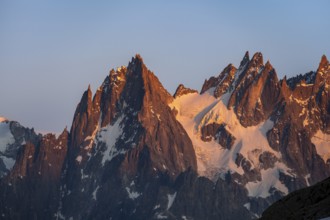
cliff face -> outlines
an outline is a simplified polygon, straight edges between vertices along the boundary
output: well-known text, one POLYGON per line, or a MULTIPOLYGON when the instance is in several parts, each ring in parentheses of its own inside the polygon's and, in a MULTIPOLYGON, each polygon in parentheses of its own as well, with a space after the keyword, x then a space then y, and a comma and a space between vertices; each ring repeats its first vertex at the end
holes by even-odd
POLYGON ((0 185, 1 189, 0 191, 1 199, 0 203, 2 216, 5 219, 33 219, 38 218, 49 219, 57 209, 59 199, 59 190, 62 170, 67 152, 69 134, 65 129, 57 139, 54 134, 48 134, 44 136, 38 135, 31 129, 24 128, 18 122, 2 122, 1 127, 8 123, 9 129, 7 135, 7 140, 13 139, 7 143, 7 148, 4 154, 16 159, 15 162, 11 168, 9 173, 1 179, 0 185))
POLYGON ((330 175, 329 123, 330 113, 329 95, 330 69, 326 56, 322 57, 318 71, 279 81, 275 70, 269 62, 263 63, 262 53, 257 53, 250 59, 247 52, 237 69, 231 63, 220 74, 205 81, 200 94, 196 91, 180 85, 173 97, 165 90, 155 75, 148 69, 139 55, 135 56, 128 65, 111 71, 94 95, 90 87, 84 92, 75 112, 70 132, 65 129, 58 137, 52 134, 38 135, 31 129, 24 128, 16 122, 0 119, 0 215, 5 219, 157 219, 252 219, 258 217, 269 205, 290 192, 320 181, 330 175))
MULTIPOLYGON (((329 176, 329 166, 330 162, 329 157, 330 136, 329 135, 329 86, 330 68, 328 60, 323 56, 316 72, 311 72, 288 80, 284 80, 283 86, 290 87, 285 94, 288 105, 291 111, 286 114, 291 118, 296 128, 303 132, 302 136, 300 132, 296 138, 296 143, 294 147, 295 152, 288 150, 288 157, 291 163, 295 165, 301 172, 306 173, 312 170, 310 177, 312 182, 315 183, 326 176, 329 176)), ((329 196, 330 192, 329 181, 329 177, 323 181, 312 186, 292 193, 276 202, 263 213, 262 219, 304 219, 319 219, 330 216, 329 207, 330 203, 329 196)), ((293 135, 290 135, 292 142, 294 142, 293 135)))

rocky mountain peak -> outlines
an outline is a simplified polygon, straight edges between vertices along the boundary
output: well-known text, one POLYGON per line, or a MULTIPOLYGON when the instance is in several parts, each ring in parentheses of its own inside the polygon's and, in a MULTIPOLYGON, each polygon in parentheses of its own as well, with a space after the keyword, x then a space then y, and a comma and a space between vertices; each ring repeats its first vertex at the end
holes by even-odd
POLYGON ((251 60, 248 59, 248 52, 247 52, 244 57, 240 64, 239 71, 236 72, 236 77, 237 79, 234 86, 237 88, 240 87, 245 87, 255 80, 256 76, 258 75, 260 70, 264 67, 263 64, 263 57, 262 53, 258 52, 256 52, 253 56, 251 60))
POLYGON ((268 59, 265 65, 265 69, 269 70, 274 69, 269 60, 268 59))
POLYGON ((205 81, 203 85, 201 90, 201 94, 205 92, 211 88, 214 88, 213 95, 217 98, 226 93, 232 84, 234 80, 235 74, 237 70, 235 66, 231 64, 230 64, 226 67, 225 67, 223 71, 216 77, 212 77, 205 81))
POLYGON ((67 128, 67 125, 63 130, 58 137, 58 139, 60 139, 64 138, 68 139, 69 134, 70 134, 67 128))
POLYGON ((251 60, 249 65, 252 66, 259 67, 263 65, 263 56, 261 52, 256 52, 253 56, 251 60))
POLYGON ((70 133, 72 134, 73 138, 71 141, 73 146, 77 147, 83 143, 84 139, 87 135, 91 134, 93 129, 94 129, 94 120, 92 121, 93 110, 93 106, 92 93, 90 86, 88 86, 88 89, 84 92, 75 112, 73 122, 70 133))
POLYGON ((132 70, 133 67, 137 68, 141 68, 145 67, 146 68, 145 64, 144 63, 143 59, 140 54, 137 54, 133 57, 132 57, 131 61, 129 63, 127 68, 132 70))
POLYGON ((317 72, 317 74, 315 82, 316 85, 323 85, 326 81, 328 85, 330 82, 330 68, 329 61, 328 61, 326 56, 324 55, 323 55, 320 62, 317 72))
POLYGON ((287 78, 285 75, 284 78, 280 81, 280 85, 281 87, 282 93, 285 99, 288 99, 291 94, 291 90, 287 82, 287 78))
MULTIPOLYGON (((157 101, 162 101, 165 103, 169 103, 174 99, 165 89, 153 72, 150 71, 143 62, 142 57, 138 54, 134 57, 133 57, 127 68, 127 91, 133 89, 135 93, 126 94, 127 98, 131 99, 139 94, 144 94, 144 96, 156 99, 152 101, 157 101)), ((151 101, 148 99, 144 101, 151 101)))
POLYGON ((193 93, 198 93, 198 91, 196 90, 185 87, 183 84, 180 84, 177 88, 173 96, 175 98, 179 97, 186 94, 193 93))
POLYGON ((329 67, 329 62, 326 56, 327 55, 323 55, 321 58, 320 65, 319 63, 318 71, 322 70, 323 69, 328 69, 329 67))
POLYGON ((135 60, 139 60, 142 64, 143 63, 143 59, 141 55, 140 54, 136 54, 134 58, 135 60))
POLYGON ((246 52, 238 70, 231 63, 216 77, 212 77, 204 82, 201 92, 201 94, 210 89, 210 88, 214 88, 214 97, 221 97, 224 93, 229 93, 228 108, 234 107, 234 109, 243 126, 255 125, 263 120, 271 114, 272 109, 279 101, 281 94, 279 83, 276 72, 270 62, 268 60, 264 66, 263 61, 263 57, 262 53, 258 52, 254 54, 251 60, 249 58, 249 52, 246 52), (269 100, 269 96, 273 97, 269 100))
POLYGON ((241 62, 240 63, 240 68, 244 67, 249 61, 250 63, 249 53, 247 50, 241 62))
POLYGON ((258 124, 259 123, 269 117, 274 107, 279 101, 282 95, 281 94, 279 83, 276 72, 268 60, 264 67, 263 60, 263 56, 259 51, 253 55, 251 60, 239 68, 239 69, 236 73, 235 85, 233 85, 233 90, 228 103, 228 108, 234 107, 234 110, 240 122, 244 127, 258 124))
POLYGON ((141 56, 137 55, 135 56, 127 67, 127 81, 120 100, 122 106, 126 106, 130 108, 124 111, 128 117, 132 117, 132 120, 137 120, 138 125, 143 127, 144 133, 139 135, 144 136, 144 146, 150 155, 150 161, 157 170, 171 169, 173 172, 173 176, 175 176, 181 171, 191 167, 196 171, 196 160, 191 142, 181 125, 175 120, 175 117, 168 105, 173 101, 173 97, 167 92, 157 78, 146 66, 143 62, 141 56), (174 135, 169 140, 170 135, 167 133, 169 132, 165 127, 170 128, 171 132, 183 134, 183 136, 177 137, 174 135), (177 153, 184 150, 186 159, 185 160, 181 159, 177 153), (172 158, 178 158, 175 160, 172 158))
POLYGON ((86 103, 86 106, 84 107, 88 108, 88 104, 89 106, 92 101, 92 93, 90 84, 89 84, 87 89, 84 93, 82 99, 82 101, 86 103))

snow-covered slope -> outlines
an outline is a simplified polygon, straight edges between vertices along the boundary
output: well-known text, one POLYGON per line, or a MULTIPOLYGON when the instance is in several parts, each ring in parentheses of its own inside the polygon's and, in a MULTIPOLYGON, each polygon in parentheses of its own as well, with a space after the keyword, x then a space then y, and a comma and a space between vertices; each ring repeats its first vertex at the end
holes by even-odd
POLYGON ((177 119, 183 126, 192 140, 198 161, 198 174, 217 181, 219 177, 225 180, 228 178, 233 180, 246 188, 251 198, 269 198, 275 200, 295 189, 310 185, 327 177, 329 171, 326 164, 330 156, 329 143, 329 130, 330 124, 327 109, 329 105, 328 91, 329 77, 323 70, 328 68, 329 64, 324 55, 321 60, 318 71, 314 73, 312 78, 306 81, 311 72, 292 79, 279 80, 275 70, 269 61, 264 65, 262 53, 256 53, 250 60, 248 52, 246 53, 238 69, 230 65, 223 70, 219 76, 212 77, 204 83, 201 94, 193 93, 182 94, 176 97, 170 106, 176 114, 177 119), (223 84, 221 79, 229 76, 228 82, 223 84), (307 124, 304 115, 310 116, 307 124))
POLYGON ((271 129, 274 123, 269 119, 256 126, 243 127, 238 120, 233 110, 229 110, 226 105, 228 94, 224 94, 221 98, 214 98, 212 89, 202 94, 193 93, 181 96, 175 99, 171 105, 172 109, 176 109, 178 113, 177 118, 185 128, 192 141, 197 156, 198 164, 198 172, 200 176, 205 176, 215 181, 220 177, 225 180, 225 176, 229 173, 236 175, 245 176, 244 166, 236 161, 239 154, 251 164, 250 170, 254 169, 260 173, 262 179, 244 182, 238 177, 236 181, 244 184, 250 196, 255 197, 268 197, 271 188, 275 188, 286 195, 289 191, 284 184, 279 180, 279 173, 285 173, 289 175, 293 175, 288 167, 282 162, 280 153, 275 151, 269 146, 266 135, 267 131, 271 129), (216 139, 206 142, 201 139, 201 131, 202 127, 212 123, 225 124, 228 131, 235 137, 235 141, 231 149, 226 149, 219 144, 216 139), (268 153, 274 156, 277 161, 274 167, 268 168, 263 167, 260 163, 259 158, 262 153, 268 153))
POLYGON ((6 151, 7 151, 9 146, 15 142, 15 140, 10 130, 9 123, 8 121, 4 121, 7 119, 1 117, 0 120, 0 167, 2 162, 3 163, 5 167, 6 170, 10 170, 14 165, 15 161, 13 158, 8 157, 7 153, 6 155, 6 151))

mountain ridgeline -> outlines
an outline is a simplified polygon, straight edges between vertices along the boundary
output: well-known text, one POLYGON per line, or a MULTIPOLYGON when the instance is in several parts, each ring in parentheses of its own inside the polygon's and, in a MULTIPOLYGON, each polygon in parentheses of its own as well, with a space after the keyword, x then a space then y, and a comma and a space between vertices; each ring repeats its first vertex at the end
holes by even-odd
MULTIPOLYGON (((200 92, 180 85, 173 96, 169 94, 156 77, 145 65, 140 55, 136 55, 128 64, 110 72, 93 96, 90 87, 84 92, 75 112, 70 130, 65 129, 58 137, 52 134, 42 135, 13 121, 0 117, 0 219, 191 219, 256 219, 272 204, 291 192, 317 183, 330 176, 330 64, 324 55, 317 70, 291 78, 278 79, 276 72, 268 60, 264 65, 262 53, 257 53, 250 59, 248 51, 238 67, 230 64, 220 74, 205 81, 200 92)), ((286 199, 274 204, 265 214, 273 213, 286 199)), ((323 202, 318 210, 318 218, 325 217, 330 214, 322 209, 323 202)), ((290 212, 282 217, 295 216, 290 212)), ((300 216, 305 212, 299 209, 300 216)))

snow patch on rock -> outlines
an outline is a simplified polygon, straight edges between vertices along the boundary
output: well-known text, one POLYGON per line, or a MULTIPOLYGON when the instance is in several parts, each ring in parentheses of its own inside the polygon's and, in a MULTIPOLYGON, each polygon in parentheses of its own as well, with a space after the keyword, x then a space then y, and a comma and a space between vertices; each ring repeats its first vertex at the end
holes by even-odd
POLYGON ((93 190, 92 196, 95 201, 97 200, 97 194, 99 187, 98 185, 94 191, 93 190))
POLYGON ((80 155, 76 157, 76 161, 80 164, 82 160, 82 156, 80 155))
POLYGON ((249 203, 245 203, 243 206, 248 210, 250 211, 250 208, 251 204, 249 203))
POLYGON ((128 187, 125 188, 128 194, 129 198, 133 200, 139 197, 141 194, 137 192, 135 192, 128 187))
MULTIPOLYGON (((8 147, 15 142, 14 136, 12 134, 10 130, 10 126, 8 121, 7 123, 4 119, 2 122, 0 122, 0 158, 3 162, 7 170, 9 170, 14 166, 15 162, 16 161, 12 158, 5 156, 5 153, 8 147)), ((0 121, 3 119, 5 118, 1 118, 0 121)))
POLYGON ((282 163, 277 162, 274 167, 275 168, 271 168, 264 170, 263 168, 261 171, 261 181, 249 182, 245 185, 245 186, 248 191, 248 196, 253 197, 257 197, 266 198, 272 194, 271 190, 275 188, 284 194, 288 194, 288 189, 279 179, 280 172, 290 175, 291 174, 287 173, 288 168, 282 163))
POLYGON ((175 191, 175 193, 171 195, 172 194, 168 194, 168 201, 167 210, 169 210, 173 204, 174 200, 175 200, 176 196, 177 193, 175 191))
POLYGON ((97 135, 97 142, 102 142, 106 144, 106 149, 103 155, 102 161, 102 165, 104 165, 106 161, 110 161, 116 156, 120 154, 122 154, 126 152, 125 150, 120 150, 116 149, 115 145, 117 141, 117 139, 121 136, 123 131, 122 130, 121 123, 124 117, 123 116, 119 118, 118 118, 116 122, 112 125, 108 125, 105 127, 101 128, 97 135))
POLYGON ((315 145, 316 149, 317 152, 325 162, 325 164, 330 157, 330 134, 323 133, 321 130, 318 130, 316 134, 311 138, 312 143, 315 145))

